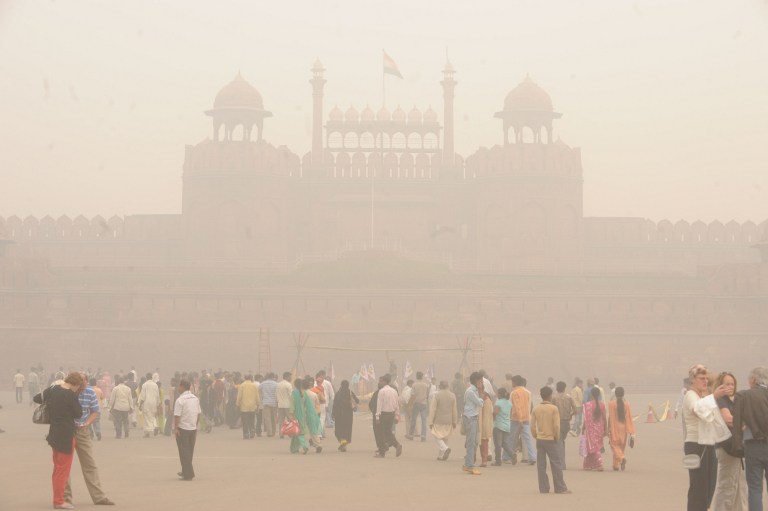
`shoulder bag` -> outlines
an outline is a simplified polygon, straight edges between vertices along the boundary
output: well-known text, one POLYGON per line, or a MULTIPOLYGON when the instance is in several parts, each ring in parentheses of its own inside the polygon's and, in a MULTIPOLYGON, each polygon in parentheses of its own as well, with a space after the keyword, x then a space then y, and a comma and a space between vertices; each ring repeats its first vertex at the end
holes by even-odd
POLYGON ((32 421, 36 424, 49 425, 50 423, 50 412, 48 408, 48 404, 46 398, 45 392, 41 393, 42 404, 36 407, 33 413, 32 421))

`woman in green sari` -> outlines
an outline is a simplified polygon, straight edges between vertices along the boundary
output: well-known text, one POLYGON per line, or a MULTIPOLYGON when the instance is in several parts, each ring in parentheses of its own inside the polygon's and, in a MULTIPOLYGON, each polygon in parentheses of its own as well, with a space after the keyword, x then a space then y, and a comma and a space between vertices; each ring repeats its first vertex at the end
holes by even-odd
POLYGON ((291 394, 291 402, 289 414, 289 418, 294 419, 300 424, 300 430, 299 434, 291 438, 290 447, 290 452, 295 455, 301 448, 302 454, 308 453, 308 441, 305 435, 308 431, 307 424, 307 403, 304 388, 303 380, 297 378, 294 382, 294 388, 291 394))

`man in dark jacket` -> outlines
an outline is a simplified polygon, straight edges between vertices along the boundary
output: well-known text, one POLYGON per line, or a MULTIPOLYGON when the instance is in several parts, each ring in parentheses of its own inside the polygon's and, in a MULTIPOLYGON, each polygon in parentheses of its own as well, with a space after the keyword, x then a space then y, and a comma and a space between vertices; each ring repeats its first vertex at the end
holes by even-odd
POLYGON ((768 474, 768 367, 756 367, 750 372, 749 379, 750 389, 738 392, 734 404, 733 437, 734 448, 739 449, 743 447, 745 462, 749 507, 749 511, 762 511, 763 478, 768 474))

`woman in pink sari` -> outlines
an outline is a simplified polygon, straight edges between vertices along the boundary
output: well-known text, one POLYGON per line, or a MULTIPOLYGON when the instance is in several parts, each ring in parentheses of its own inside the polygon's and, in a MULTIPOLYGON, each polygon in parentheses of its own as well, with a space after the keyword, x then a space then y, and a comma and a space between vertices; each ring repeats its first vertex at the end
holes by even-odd
POLYGON ((608 430, 607 425, 607 418, 604 403, 600 402, 600 391, 598 387, 593 387, 590 394, 590 399, 583 406, 583 432, 586 442, 586 456, 583 462, 583 468, 586 470, 603 471, 603 463, 602 454, 604 451, 604 438, 607 434, 608 430))

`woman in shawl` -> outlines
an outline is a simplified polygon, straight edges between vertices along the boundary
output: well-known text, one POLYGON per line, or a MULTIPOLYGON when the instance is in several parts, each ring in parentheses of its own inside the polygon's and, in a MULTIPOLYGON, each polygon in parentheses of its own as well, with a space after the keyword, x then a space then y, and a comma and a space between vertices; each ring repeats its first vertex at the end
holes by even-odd
POLYGON ((290 448, 290 452, 294 454, 301 450, 303 455, 307 453, 309 447, 306 435, 308 433, 307 416, 307 408, 313 409, 306 398, 304 388, 304 383, 302 379, 296 379, 294 382, 294 389, 291 394, 291 404, 289 413, 289 417, 298 421, 300 428, 299 434, 291 438, 290 448))
POLYGON ((586 456, 583 463, 583 469, 588 470, 603 471, 603 463, 602 454, 604 451, 603 439, 607 434, 607 420, 604 403, 600 402, 600 389, 594 386, 591 390, 589 399, 583 406, 583 419, 584 423, 583 430, 586 446, 586 456))
POLYGON ((609 441, 613 454, 613 470, 616 471, 620 470, 624 471, 626 467, 626 462, 625 453, 628 435, 633 439, 631 447, 634 441, 635 429, 630 406, 624 399, 625 392, 623 387, 615 387, 615 400, 610 401, 608 414, 609 418, 609 441))
POLYGON ((339 389, 336 393, 333 403, 332 416, 335 424, 334 429, 335 436, 339 442, 338 451, 346 452, 347 445, 351 443, 353 420, 353 413, 357 406, 359 400, 350 387, 349 381, 343 380, 339 389))

